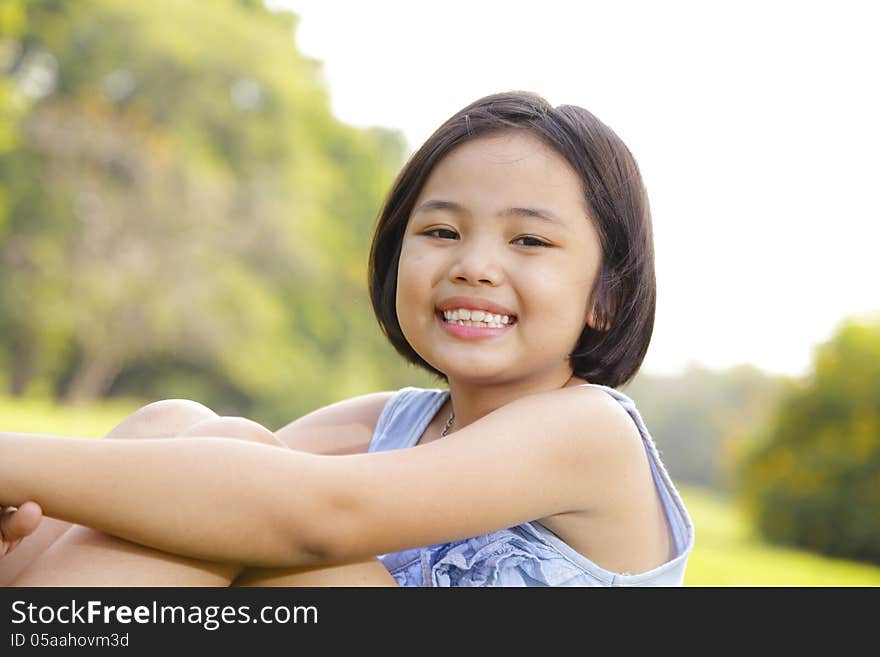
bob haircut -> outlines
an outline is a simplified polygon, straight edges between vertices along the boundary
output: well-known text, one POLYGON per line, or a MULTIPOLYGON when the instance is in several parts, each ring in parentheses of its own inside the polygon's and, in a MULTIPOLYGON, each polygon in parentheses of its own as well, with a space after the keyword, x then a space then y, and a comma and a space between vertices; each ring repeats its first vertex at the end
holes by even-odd
POLYGON ((446 381, 446 376, 421 358, 404 337, 397 318, 396 299, 398 267, 404 233, 415 202, 435 166, 457 145, 492 132, 523 130, 537 136, 567 160, 581 180, 589 214, 601 239, 602 262, 589 302, 594 311, 595 327, 586 326, 569 358, 573 373, 589 382, 618 388, 634 377, 643 361, 653 332, 656 298, 652 226, 649 204, 637 163, 621 139, 586 109, 570 105, 551 106, 544 98, 531 92, 514 91, 488 95, 463 108, 441 125, 411 157, 398 175, 380 211, 369 257, 368 283, 374 312, 385 335, 404 358, 446 381))

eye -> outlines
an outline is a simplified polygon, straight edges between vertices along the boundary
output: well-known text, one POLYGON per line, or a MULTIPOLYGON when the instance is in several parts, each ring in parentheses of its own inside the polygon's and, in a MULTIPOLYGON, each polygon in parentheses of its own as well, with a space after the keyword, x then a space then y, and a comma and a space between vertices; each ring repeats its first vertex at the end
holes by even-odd
POLYGON ((513 241, 514 243, 521 242, 525 242, 521 245, 532 247, 548 247, 549 244, 537 238, 529 236, 522 236, 513 241))
POLYGON ((458 236, 455 232, 449 229, 441 228, 434 228, 436 229, 431 229, 422 233, 425 235, 437 237, 441 239, 454 239, 458 236))

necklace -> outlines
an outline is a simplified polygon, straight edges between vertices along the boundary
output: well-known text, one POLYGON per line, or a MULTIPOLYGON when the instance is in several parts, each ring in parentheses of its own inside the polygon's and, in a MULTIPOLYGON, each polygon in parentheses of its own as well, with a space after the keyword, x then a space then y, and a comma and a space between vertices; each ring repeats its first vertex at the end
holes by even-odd
POLYGON ((445 437, 448 433, 454 421, 455 415, 453 410, 450 415, 450 416, 445 425, 445 426, 441 432, 440 437, 445 437))

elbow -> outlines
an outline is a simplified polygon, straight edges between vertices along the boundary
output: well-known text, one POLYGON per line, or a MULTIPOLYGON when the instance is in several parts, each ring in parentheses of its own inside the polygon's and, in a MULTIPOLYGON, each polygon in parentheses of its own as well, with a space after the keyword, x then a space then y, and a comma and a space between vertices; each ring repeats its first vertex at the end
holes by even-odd
POLYGON ((315 566, 330 563, 331 553, 326 535, 315 522, 293 522, 290 517, 279 518, 275 513, 269 513, 261 525, 263 529, 261 550, 256 550, 249 555, 250 563, 246 565, 268 568, 287 568, 315 566))
POLYGON ((350 559, 358 550, 351 550, 353 542, 348 539, 351 535, 352 509, 337 503, 313 505, 309 510, 301 508, 295 514, 289 513, 280 518, 276 516, 271 517, 266 521, 270 529, 267 533, 273 546, 271 551, 274 555, 272 567, 304 567, 337 564, 350 559))
POLYGON ((347 470, 336 470, 344 464, 340 457, 325 457, 307 454, 298 454, 288 462, 294 467, 281 470, 277 487, 273 486, 273 490, 284 490, 284 495, 266 496, 273 501, 264 506, 273 544, 279 548, 287 567, 328 565, 342 563, 364 555, 365 542, 360 540, 368 515, 365 511, 362 497, 353 486, 347 485, 350 481, 347 470), (290 485, 291 480, 298 483, 295 487, 290 485))

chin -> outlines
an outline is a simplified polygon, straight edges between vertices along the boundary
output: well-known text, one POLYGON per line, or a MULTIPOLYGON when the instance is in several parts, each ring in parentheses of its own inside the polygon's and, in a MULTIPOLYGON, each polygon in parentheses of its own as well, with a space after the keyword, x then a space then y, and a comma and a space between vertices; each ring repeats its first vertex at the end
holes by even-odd
POLYGON ((457 368, 446 368, 443 372, 447 375, 447 380, 453 380, 457 382, 471 384, 496 384, 511 380, 511 375, 498 368, 470 369, 463 371, 457 368))

